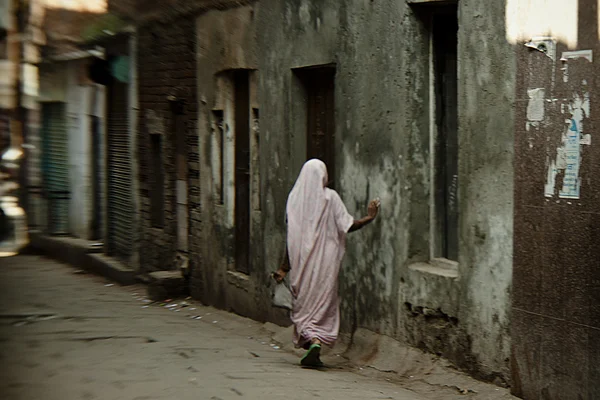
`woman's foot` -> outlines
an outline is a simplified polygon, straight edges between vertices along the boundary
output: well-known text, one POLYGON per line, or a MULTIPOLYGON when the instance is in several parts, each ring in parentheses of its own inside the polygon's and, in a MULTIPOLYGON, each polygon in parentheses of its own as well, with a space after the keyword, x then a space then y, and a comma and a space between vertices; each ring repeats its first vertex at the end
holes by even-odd
POLYGON ((308 350, 301 360, 301 365, 308 367, 321 367, 324 365, 320 359, 321 343, 318 339, 313 339, 310 346, 308 350))

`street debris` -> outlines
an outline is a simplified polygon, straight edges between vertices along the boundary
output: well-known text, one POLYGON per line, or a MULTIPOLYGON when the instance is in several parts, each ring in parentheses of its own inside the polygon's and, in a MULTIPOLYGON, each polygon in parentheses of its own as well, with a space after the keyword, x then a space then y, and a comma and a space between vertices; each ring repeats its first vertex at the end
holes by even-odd
POLYGON ((455 385, 451 386, 452 385, 443 385, 445 386, 455 390, 464 395, 472 393, 474 394, 478 393, 474 390, 470 389, 464 389, 459 387, 455 385))
POLYGON ((109 284, 105 284, 105 287, 111 287, 115 285, 111 283, 109 284))

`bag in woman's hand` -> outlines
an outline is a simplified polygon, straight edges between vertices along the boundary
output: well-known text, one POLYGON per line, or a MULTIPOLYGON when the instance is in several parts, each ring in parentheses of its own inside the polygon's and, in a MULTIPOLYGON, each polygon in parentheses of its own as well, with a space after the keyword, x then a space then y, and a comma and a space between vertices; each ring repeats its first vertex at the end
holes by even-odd
MULTIPOLYGON (((279 275, 279 271, 271 274, 272 282, 272 305, 275 307, 283 308, 288 310, 292 310, 292 306, 293 298, 287 278, 287 271, 282 280, 279 275)), ((287 245, 286 245, 280 265, 283 267, 284 264, 288 264, 288 268, 284 268, 289 272, 289 262, 286 263, 287 255, 287 245)))
POLYGON ((273 283, 272 302, 273 306, 290 310, 292 309, 292 294, 286 277, 281 282, 277 282, 273 277, 273 283))

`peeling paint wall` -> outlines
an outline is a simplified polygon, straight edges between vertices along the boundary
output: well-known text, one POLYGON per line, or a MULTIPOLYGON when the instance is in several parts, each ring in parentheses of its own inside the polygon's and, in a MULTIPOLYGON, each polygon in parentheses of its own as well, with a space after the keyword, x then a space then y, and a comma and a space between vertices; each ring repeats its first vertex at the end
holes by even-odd
POLYGON ((523 398, 600 399, 600 334, 600 273, 598 268, 600 228, 599 220, 600 210, 600 170, 597 134, 598 130, 600 81, 597 60, 600 49, 597 33, 599 4, 597 0, 581 0, 572 5, 577 12, 575 45, 561 37, 554 37, 552 51, 541 51, 537 46, 517 48, 518 62, 515 143, 515 233, 514 237, 513 296, 511 315, 512 350, 511 365, 513 394, 523 398))

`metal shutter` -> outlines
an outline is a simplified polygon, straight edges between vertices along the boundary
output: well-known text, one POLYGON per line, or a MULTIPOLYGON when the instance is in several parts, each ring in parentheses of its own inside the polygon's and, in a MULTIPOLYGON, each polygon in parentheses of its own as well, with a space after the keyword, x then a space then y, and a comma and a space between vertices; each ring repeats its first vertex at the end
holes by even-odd
POLYGON ((69 185, 69 161, 65 103, 43 103, 42 108, 43 119, 42 124, 42 142, 43 148, 42 161, 44 188, 47 201, 48 217, 48 233, 55 235, 65 235, 69 233, 69 200, 70 196, 69 185))
POLYGON ((108 106, 109 110, 108 119, 107 155, 108 169, 107 173, 108 183, 108 230, 107 253, 128 264, 132 253, 133 223, 133 211, 134 213, 132 186, 131 163, 132 155, 130 151, 130 146, 128 112, 128 85, 120 83, 116 83, 111 86, 108 106))

